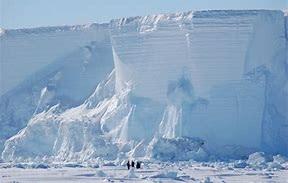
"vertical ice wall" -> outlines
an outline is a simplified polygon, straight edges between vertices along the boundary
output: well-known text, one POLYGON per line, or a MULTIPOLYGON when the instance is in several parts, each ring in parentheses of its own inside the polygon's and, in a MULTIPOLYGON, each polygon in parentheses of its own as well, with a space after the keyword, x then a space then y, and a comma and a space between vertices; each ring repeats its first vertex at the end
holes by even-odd
POLYGON ((182 77, 184 73, 190 73, 190 80, 196 100, 184 105, 180 105, 179 113, 171 116, 171 119, 166 119, 170 124, 174 124, 172 117, 180 122, 182 136, 197 136, 205 139, 211 147, 227 146, 241 146, 250 148, 254 150, 261 148, 262 138, 262 125, 267 99, 271 96, 267 92, 267 76, 267 72, 283 52, 279 53, 285 46, 284 29, 283 24, 284 20, 282 11, 206 11, 192 12, 168 15, 156 15, 141 17, 127 18, 111 21, 111 37, 116 73, 116 89, 121 90, 128 83, 132 84, 134 95, 148 98, 163 103, 167 103, 167 96, 169 85, 182 77), (196 98, 206 101, 204 105, 196 98), (175 115, 182 115, 176 119, 175 115))
MULTIPOLYGON (((19 73, 22 77, 31 72, 35 74, 0 98, 0 132, 0 146, 9 137, 19 131, 16 135, 6 141, 2 157, 6 160, 13 160, 19 157, 53 156, 62 160, 75 160, 102 157, 116 158, 116 143, 129 145, 118 148, 120 152, 127 151, 138 143, 134 150, 145 156, 145 148, 155 134, 168 138, 183 136, 202 138, 212 153, 220 153, 239 158, 252 151, 263 150, 275 153, 287 154, 288 123, 287 110, 288 101, 287 46, 287 18, 285 27, 283 13, 279 11, 232 11, 202 11, 165 15, 159 15, 121 19, 111 21, 111 46, 107 24, 103 27, 95 25, 85 27, 79 26, 12 31, 4 31, 1 36, 10 36, 5 58, 9 58, 22 64, 21 59, 12 54, 14 44, 15 51, 21 49, 20 42, 29 43, 30 38, 39 48, 31 45, 26 48, 29 53, 25 60, 36 60, 51 54, 55 61, 48 58, 25 73, 19 73), (94 93, 82 105, 75 107, 85 99, 104 76, 112 70, 112 49, 116 70, 109 77, 98 86, 94 93), (31 117, 34 114, 27 127, 20 131, 31 117), (46 52, 46 44, 54 48, 46 52), (65 56, 61 57, 58 49, 62 50, 65 56), (28 48, 34 48, 32 53, 28 48), (80 138, 74 138, 76 133, 80 138), (116 95, 114 88, 116 81, 116 95)), ((18 52, 24 57, 24 52, 18 52)))
POLYGON ((212 85, 220 84, 226 81, 238 80, 242 77, 244 64, 250 40, 255 33, 254 30, 259 20, 260 12, 254 11, 203 11, 168 15, 160 15, 122 19, 116 21, 112 21, 111 39, 113 44, 116 68, 118 68, 118 87, 126 87, 121 83, 132 81, 136 87, 134 91, 137 95, 150 97, 159 100, 165 100, 167 85, 169 80, 174 80, 180 77, 183 70, 187 69, 192 72, 192 79, 194 88, 199 95, 206 95, 209 91, 212 85), (161 71, 166 71, 164 75, 161 71), (211 65, 208 69, 207 65, 211 65))
POLYGON ((167 81, 174 79, 180 76, 180 72, 187 61, 188 52, 187 51, 187 43, 184 30, 180 27, 180 22, 176 20, 182 15, 169 16, 167 15, 157 15, 153 16, 139 17, 134 18, 122 19, 112 22, 111 39, 114 50, 114 56, 117 79, 117 88, 120 89, 124 87, 126 82, 131 82, 135 87, 133 92, 137 95, 163 101, 167 87, 167 81))
POLYGON ((263 139, 263 148, 267 151, 273 153, 277 153, 288 154, 288 95, 288 41, 287 37, 288 29, 288 20, 286 15, 285 20, 281 19, 284 23, 279 23, 281 33, 278 37, 278 40, 285 40, 286 38, 286 43, 282 41, 277 44, 276 45, 277 37, 273 38, 275 39, 273 46, 277 47, 277 53, 275 54, 268 71, 266 73, 266 78, 267 82, 266 89, 266 100, 265 109, 263 117, 262 129, 263 139))

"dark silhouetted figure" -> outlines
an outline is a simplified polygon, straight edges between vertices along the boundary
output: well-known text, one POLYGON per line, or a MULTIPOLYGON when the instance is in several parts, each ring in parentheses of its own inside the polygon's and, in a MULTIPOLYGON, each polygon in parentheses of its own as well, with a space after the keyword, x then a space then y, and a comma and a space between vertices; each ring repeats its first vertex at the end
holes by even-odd
POLYGON ((128 159, 127 165, 126 163, 128 170, 130 169, 130 163, 128 159))
POLYGON ((131 167, 133 167, 134 169, 135 165, 134 161, 133 160, 131 163, 131 167))
POLYGON ((137 161, 136 164, 136 169, 140 169, 141 163, 137 161))

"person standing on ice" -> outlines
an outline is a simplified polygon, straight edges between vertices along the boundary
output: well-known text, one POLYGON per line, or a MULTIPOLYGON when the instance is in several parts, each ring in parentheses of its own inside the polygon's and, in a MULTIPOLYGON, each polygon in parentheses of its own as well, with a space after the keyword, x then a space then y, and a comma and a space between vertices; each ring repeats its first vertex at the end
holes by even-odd
POLYGON ((132 167, 134 168, 135 166, 135 164, 133 160, 132 159, 131 166, 132 167))
POLYGON ((141 164, 138 160, 136 163, 136 169, 140 169, 141 164))
POLYGON ((129 159, 127 163, 126 166, 127 164, 127 168, 129 171, 130 167, 130 164, 129 159))

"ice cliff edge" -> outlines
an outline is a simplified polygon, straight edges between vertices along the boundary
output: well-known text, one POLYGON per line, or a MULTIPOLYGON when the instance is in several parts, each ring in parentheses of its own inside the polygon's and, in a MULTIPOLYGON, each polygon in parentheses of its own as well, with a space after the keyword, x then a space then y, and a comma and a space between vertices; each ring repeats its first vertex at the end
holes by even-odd
MULTIPOLYGON (((86 42, 77 42, 75 49, 80 47, 80 52, 76 51, 77 59, 50 70, 45 81, 36 81, 33 86, 38 85, 39 100, 44 101, 40 96, 52 96, 45 91, 57 71, 66 72, 65 83, 78 71, 76 66, 95 62, 89 73, 89 85, 83 85, 83 91, 86 87, 86 93, 77 92, 73 95, 88 96, 82 99, 82 104, 61 106, 67 101, 57 95, 57 86, 53 85, 57 98, 49 102, 41 102, 41 110, 34 114, 24 129, 6 141, 2 155, 4 160, 22 158, 52 156, 61 160, 70 159, 86 160, 90 158, 105 157, 113 157, 107 152, 119 152, 137 156, 147 156, 150 147, 162 138, 172 139, 182 137, 203 139, 206 150, 220 156, 227 155, 237 157, 259 150, 275 153, 288 154, 288 126, 287 106, 288 102, 287 43, 287 19, 281 11, 256 10, 211 10, 127 18, 112 20, 108 26, 96 31, 94 25, 82 31, 77 29, 83 36, 88 34, 86 42), (94 74, 96 70, 103 71, 100 75, 94 74), (70 64, 80 62, 73 67, 69 67, 70 64), (93 92, 91 85, 98 88, 93 92), (93 77, 98 78, 93 84, 93 77), (86 95, 90 91, 91 97, 86 95)), ((72 40, 78 40, 78 34, 68 38, 65 30, 57 33, 58 39, 65 38, 61 42, 66 43, 72 40)), ((67 84, 58 85, 66 96, 70 96, 67 84)), ((32 94, 28 91, 23 96, 17 98, 18 103, 32 94)), ((9 124, 10 117, 6 117, 4 122, 9 124)), ((14 95, 9 95, 9 100, 13 100, 14 95)), ((80 82, 86 82, 84 77, 80 82)), ((13 112, 13 118, 18 117, 13 112)), ((17 89, 16 94, 22 91, 17 89)), ((2 100, 0 105, 5 106, 2 100)))

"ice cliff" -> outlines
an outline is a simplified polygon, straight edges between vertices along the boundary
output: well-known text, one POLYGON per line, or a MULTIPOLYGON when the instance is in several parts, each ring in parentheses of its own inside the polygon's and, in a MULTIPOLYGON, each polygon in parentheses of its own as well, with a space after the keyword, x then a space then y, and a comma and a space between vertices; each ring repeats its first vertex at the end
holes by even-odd
POLYGON ((287 145, 285 140, 287 133, 287 65, 285 61, 285 28, 283 12, 277 11, 201 11, 167 15, 159 15, 121 19, 112 22, 111 37, 116 74, 116 89, 125 88, 125 83, 132 83, 134 87, 132 94, 160 102, 167 106, 162 119, 160 132, 164 130, 163 135, 172 138, 178 136, 188 136, 204 138, 212 149, 223 150, 218 146, 239 146, 254 149, 261 149, 263 143, 278 152, 287 153, 287 145), (183 81, 183 75, 188 76, 183 81))
POLYGON ((125 156, 179 160, 187 158, 204 160, 210 154, 220 157, 238 158, 259 150, 288 155, 288 102, 287 19, 281 11, 256 10, 213 10, 117 19, 103 25, 76 26, 2 31, 1 40, 1 92, 0 139, 5 142, 2 158, 8 160, 48 157, 60 160, 87 160, 96 158, 113 159, 125 156))
POLYGON ((1 113, 0 120, 0 149, 1 151, 5 140, 15 134, 21 129, 25 127, 30 118, 34 115, 55 105, 60 103, 63 109, 74 107, 81 104, 93 91, 97 85, 113 68, 113 60, 108 28, 107 24, 102 25, 92 24, 93 25, 77 26, 55 27, 28 29, 12 30, 5 30, 0 38, 1 42, 1 68, 0 109, 1 113))

